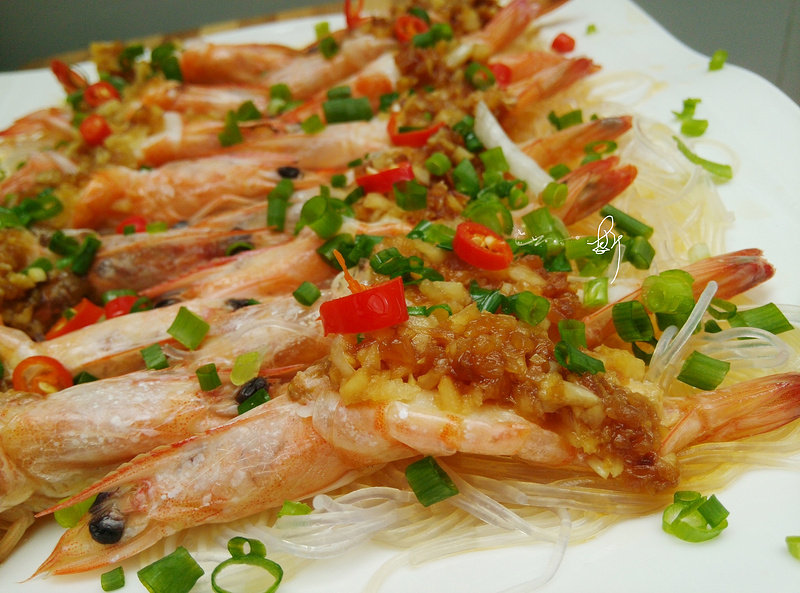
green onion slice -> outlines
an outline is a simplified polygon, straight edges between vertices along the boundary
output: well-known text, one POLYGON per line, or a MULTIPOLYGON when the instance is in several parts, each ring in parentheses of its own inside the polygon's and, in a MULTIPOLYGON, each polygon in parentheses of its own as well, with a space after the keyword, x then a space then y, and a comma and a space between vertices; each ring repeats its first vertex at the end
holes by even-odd
POLYGON ((236 356, 231 372, 230 379, 232 384, 238 386, 242 385, 251 379, 257 376, 262 360, 262 356, 258 351, 253 351, 236 356))
POLYGON ((105 591, 111 591, 121 589, 125 584, 124 570, 121 565, 116 568, 101 574, 101 588, 105 591))
POLYGON ((583 122, 582 111, 580 110, 574 110, 559 116, 552 111, 548 114, 548 119, 558 131, 571 126, 579 124, 583 122))
POLYGON ((439 176, 445 175, 452 167, 452 164, 449 158, 443 152, 434 152, 425 162, 425 167, 431 174, 439 176))
POLYGON ((278 518, 285 516, 298 516, 310 514, 312 512, 312 508, 308 505, 304 503, 296 501, 290 501, 286 500, 283 504, 277 515, 278 518))
POLYGON ((684 363, 678 376, 677 379, 682 382, 702 390, 713 390, 721 383, 727 374, 730 368, 729 362, 716 359, 703 354, 697 351, 693 351, 684 363))
POLYGON ((210 329, 210 325, 204 320, 182 305, 171 326, 167 329, 167 333, 174 337, 180 343, 190 350, 195 350, 200 344, 210 329))
POLYGON ((405 473, 407 481, 421 504, 426 507, 458 494, 458 489, 450 478, 433 457, 427 456, 407 466, 405 473))
POLYGON ((195 372, 202 391, 210 391, 222 385, 222 383, 217 371, 216 365, 213 363, 208 363, 197 368, 195 372))
POLYGON ((583 304, 588 307, 593 307, 605 305, 608 303, 608 291, 609 281, 607 277, 600 277, 589 280, 584 286, 583 304))
POLYGON ((237 413, 240 415, 252 409, 269 401, 270 397, 268 391, 264 388, 259 389, 249 397, 242 402, 237 407, 237 413))
POLYGON ((393 192, 396 203, 402 209, 407 211, 421 210, 427 208, 427 188, 415 180, 408 181, 393 184, 393 192))
POLYGON ((740 310, 734 315, 727 319, 732 327, 752 327, 761 329, 776 334, 794 329, 794 327, 780 310, 774 303, 769 303, 752 309, 740 310))
POLYGON ((443 224, 437 223, 433 223, 427 220, 421 220, 406 236, 412 239, 419 239, 445 250, 452 250, 452 245, 455 234, 455 230, 443 224))
POLYGON ((96 499, 96 495, 76 503, 68 507, 58 510, 54 512, 54 517, 57 523, 61 526, 68 529, 76 526, 80 520, 88 511, 96 499))
POLYGON ((787 536, 785 539, 787 547, 791 555, 796 559, 800 560, 800 536, 787 536))
POLYGON ((562 340, 555 345, 554 354, 557 362, 570 371, 580 374, 586 373, 595 374, 599 372, 605 372, 604 363, 600 360, 594 358, 584 353, 572 344, 562 340))
MULTIPOLYGON (((283 571, 279 564, 266 558, 266 547, 258 540, 237 537, 231 539, 228 544, 228 549, 231 554, 231 558, 227 559, 214 568, 211 575, 211 583, 214 593, 232 593, 227 589, 221 586, 219 582, 224 570, 232 566, 245 566, 257 568, 267 572, 273 580, 262 593, 272 593, 277 590, 283 576, 283 571), (244 553, 244 544, 249 544, 249 553, 244 553)), ((252 585, 255 580, 248 572, 247 582, 252 585)))
POLYGON ((708 70, 713 71, 722 69, 724 65, 728 58, 728 52, 724 50, 720 49, 714 52, 709 62, 708 70))
POLYGON ((147 369, 156 370, 167 368, 169 365, 166 357, 162 350, 160 343, 156 343, 140 350, 140 352, 144 360, 147 369))
POLYGON ((674 494, 673 503, 666 508, 662 515, 662 528, 665 532, 673 535, 685 541, 695 543, 709 540, 718 536, 728 525, 727 520, 728 512, 715 496, 707 497, 692 491, 679 491, 674 494))
POLYGON ((182 545, 170 554, 139 570, 137 574, 140 581, 150 593, 188 593, 205 572, 182 545))
POLYGON ((321 295, 321 293, 318 287, 309 281, 304 281, 293 293, 293 295, 297 301, 303 305, 308 306, 312 305, 321 295))
POLYGON ((368 98, 364 97, 354 98, 350 97, 333 99, 323 102, 323 110, 327 124, 339 123, 363 120, 367 121, 373 118, 373 113, 368 98))
POLYGON ((733 173, 732 167, 729 165, 717 163, 711 161, 703 158, 693 152, 678 138, 673 136, 680 152, 692 163, 700 166, 710 173, 726 180, 732 179, 733 173))

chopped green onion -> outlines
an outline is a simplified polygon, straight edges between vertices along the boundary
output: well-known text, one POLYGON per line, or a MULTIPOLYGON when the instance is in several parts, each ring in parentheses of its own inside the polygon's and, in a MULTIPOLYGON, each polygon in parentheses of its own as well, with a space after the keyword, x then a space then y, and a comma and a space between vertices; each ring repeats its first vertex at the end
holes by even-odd
POLYGON ((151 66, 154 71, 161 71, 168 80, 174 80, 182 82, 183 78, 178 59, 175 54, 176 46, 171 42, 166 42, 154 48, 151 52, 151 66))
POLYGON ((86 514, 96 499, 95 495, 67 507, 54 512, 54 517, 57 523, 61 526, 68 529, 75 527, 79 522, 82 517, 86 514))
POLYGON ((427 456, 408 465, 405 471, 406 478, 411 488, 414 492, 419 502, 426 507, 446 499, 459 493, 457 488, 449 476, 439 465, 433 457, 427 456))
POLYGON ((265 388, 260 388, 237 406, 237 413, 240 415, 252 409, 269 401, 270 397, 268 392, 265 388))
POLYGON ((522 218, 523 222, 531 237, 543 236, 546 238, 552 237, 562 241, 568 237, 569 233, 561 219, 552 214, 548 208, 542 207, 527 214, 522 218))
POLYGON ((146 232, 151 234, 156 233, 164 232, 168 230, 168 224, 163 221, 158 221, 147 223, 146 228, 146 232))
POLYGON ((675 536, 685 541, 695 543, 709 540, 718 536, 728 525, 727 521, 728 511, 719 502, 713 494, 709 499, 696 492, 686 491, 681 491, 674 494, 674 502, 665 509, 662 516, 662 528, 665 532, 675 536))
POLYGON ((542 202, 547 206, 553 208, 559 208, 564 205, 567 197, 568 189, 566 184, 553 181, 546 185, 542 193, 542 202))
POLYGON ((256 351, 250 352, 238 355, 235 360, 231 372, 230 379, 232 384, 236 386, 240 386, 257 376, 261 365, 262 355, 256 351))
POLYGON ((188 593, 205 572, 184 547, 180 546, 172 553, 139 570, 137 574, 140 581, 150 593, 188 593))
POLYGON ((733 175, 732 167, 728 165, 713 162, 699 156, 693 152, 677 137, 673 135, 673 138, 677 144, 678 148, 683 155, 692 163, 700 166, 709 172, 723 179, 731 179, 733 175))
POLYGON ((399 99, 399 94, 396 92, 391 92, 380 95, 379 100, 379 111, 384 112, 388 111, 391 107, 393 103, 399 99))
POLYGON ((724 50, 720 49, 715 51, 710 59, 708 68, 710 71, 721 70, 727 60, 728 56, 728 52, 724 50))
POLYGON ((479 156, 485 167, 486 171, 490 171, 503 173, 508 172, 510 168, 503 152, 502 147, 498 146, 481 152, 479 156))
POLYGON ((483 193, 478 198, 469 202, 462 212, 463 216, 468 219, 479 223, 489 228, 500 235, 509 234, 513 229, 513 219, 510 212, 499 198, 495 194, 483 193))
POLYGON ((427 208, 427 188, 415 180, 411 180, 393 184, 393 192, 396 204, 403 210, 408 211, 421 210, 427 208))
POLYGON ((200 344, 210 329, 210 325, 204 320, 185 307, 181 306, 171 326, 167 329, 167 333, 174 337, 180 343, 190 350, 195 350, 200 344))
POLYGON ((712 320, 707 320, 704 324, 704 331, 707 333, 718 333, 722 331, 722 329, 716 321, 712 320))
POLYGON ((474 167, 469 160, 464 159, 454 168, 452 173, 455 184, 455 189, 460 192, 474 198, 480 190, 480 180, 474 167))
POLYGON ((229 110, 226 115, 223 131, 218 134, 218 138, 221 146, 226 147, 234 145, 243 142, 243 136, 237 122, 235 111, 229 110))
MULTIPOLYGON (((266 548, 260 541, 238 537, 230 539, 227 547, 232 557, 224 561, 214 568, 211 575, 211 585, 214 593, 231 593, 228 589, 223 588, 219 582, 222 572, 230 566, 245 566, 254 567, 266 571, 274 579, 262 593, 274 593, 281 582, 283 575, 283 571, 279 564, 266 558, 266 548), (249 544, 249 553, 244 553, 244 543, 249 544)), ((255 582, 260 582, 260 579, 253 578, 251 574, 247 572, 247 582, 251 585, 255 582)), ((251 587, 247 590, 255 590, 251 587)))
POLYGON ((73 382, 75 385, 97 381, 98 379, 97 377, 86 371, 82 371, 73 377, 73 382))
POLYGON ((269 90, 270 96, 273 99, 280 99, 286 101, 292 101, 292 94, 290 89, 287 84, 281 83, 277 83, 279 84, 272 85, 269 90))
POLYGON ((597 32, 597 28, 595 24, 589 24, 588 26, 587 24, 586 34, 593 34, 597 32))
POLYGON ((587 343, 585 333, 585 323, 579 320, 573 319, 563 319, 558 322, 558 328, 561 340, 577 348, 587 348, 587 343))
POLYGON ((363 120, 367 121, 373 118, 373 113, 368 98, 364 97, 354 98, 346 98, 334 99, 323 102, 323 110, 328 124, 339 123, 363 120))
POLYGON ((728 320, 732 327, 752 327, 761 329, 776 334, 794 329, 794 327, 780 310, 774 303, 768 303, 762 306, 746 310, 740 310, 728 320))
POLYGON ((648 225, 634 218, 609 204, 606 204, 600 211, 601 216, 611 216, 615 225, 623 231, 632 237, 641 236, 648 239, 652 236, 654 229, 648 225))
POLYGON ((609 282, 607 277, 600 277, 589 280, 584 286, 583 304, 588 307, 602 306, 608 303, 608 290, 609 282))
POLYGON ((152 370, 158 370, 166 368, 169 366, 166 356, 163 352, 160 344, 156 343, 141 350, 139 350, 144 360, 146 368, 152 370))
POLYGON ((554 179, 557 180, 561 178, 572 170, 566 165, 562 163, 563 164, 558 164, 552 167, 548 170, 549 175, 554 179))
POLYGON ((415 47, 431 47, 440 41, 450 41, 453 37, 453 32, 451 26, 446 23, 434 23, 429 30, 415 35, 412 40, 412 45, 415 47))
POLYGON ((330 101, 330 99, 335 99, 348 98, 352 96, 352 92, 350 87, 346 85, 330 88, 327 92, 327 97, 330 101))
POLYGON ((486 65, 476 62, 470 62, 465 70, 465 77, 468 83, 473 87, 479 90, 484 90, 492 86, 495 82, 495 77, 491 70, 486 65))
POLYGON ((449 158, 442 152, 434 152, 425 162, 425 167, 431 174, 439 176, 445 175, 452 167, 452 164, 449 158))
POLYGON ((707 129, 708 125, 708 120, 693 119, 682 122, 681 126, 681 133, 686 136, 691 137, 698 137, 703 135, 707 129))
POLYGON ((548 115, 548 119, 557 130, 561 130, 571 126, 579 124, 583 122, 582 111, 578 109, 566 113, 560 116, 556 115, 554 111, 551 111, 548 115))
POLYGON ((793 557, 800 560, 800 536, 787 536, 785 539, 788 550, 793 557))
POLYGON ((716 359, 703 354, 697 351, 693 351, 684 363, 678 376, 677 379, 682 382, 702 390, 713 390, 721 383, 727 374, 730 368, 729 362, 716 359))
POLYGON ((319 255, 332 267, 337 270, 342 270, 333 253, 334 250, 338 250, 343 257, 347 267, 352 267, 358 264, 361 259, 370 257, 375 246, 381 242, 383 237, 371 235, 358 235, 354 238, 348 234, 345 233, 334 236, 316 250, 319 255))
POLYGON ((242 103, 236 110, 236 116, 239 121, 248 121, 257 120, 262 118, 262 115, 251 99, 242 103))
POLYGON ((422 316, 428 317, 434 310, 440 309, 446 311, 448 315, 452 315, 452 310, 450 306, 446 304, 436 304, 428 307, 424 306, 414 306, 408 307, 408 311, 409 315, 422 316))
POLYGON ((253 243, 246 241, 238 241, 233 243, 232 243, 226 248, 225 255, 227 256, 231 256, 244 251, 248 251, 254 249, 253 243))
POLYGON ((267 196, 268 207, 267 208, 267 226, 274 228, 279 231, 283 231, 285 226, 285 219, 288 202, 294 190, 294 183, 289 179, 285 178, 280 180, 267 196))
POLYGON ((315 113, 310 116, 300 124, 303 131, 307 134, 315 134, 320 132, 325 129, 325 124, 322 120, 319 115, 315 113))
POLYGON ((432 23, 428 14, 424 9, 417 7, 411 7, 406 11, 410 14, 419 18, 429 25, 432 23))
POLYGON ((331 178, 331 186, 335 188, 339 188, 340 189, 345 187, 347 183, 347 179, 346 175, 342 174, 334 174, 331 178))
POLYGON ((644 270, 649 269, 656 251, 644 236, 636 236, 626 242, 623 238, 623 243, 626 247, 624 257, 625 260, 630 262, 635 268, 644 270))
POLYGON ((502 306, 505 313, 513 314, 522 321, 531 325, 536 325, 545 319, 549 311, 550 303, 547 298, 535 294, 529 291, 525 291, 507 296, 502 306))
POLYGON ((330 29, 328 21, 322 21, 314 25, 316 39, 320 40, 330 35, 330 29))
POLYGON ((468 115, 466 116, 452 127, 453 130, 461 135, 464 141, 466 149, 474 153, 485 149, 482 143, 475 133, 474 128, 474 117, 468 115))
POLYGON ((222 385, 222 383, 217 371, 216 365, 213 363, 208 363, 197 368, 195 372, 202 391, 210 391, 222 385))
POLYGON ((356 186, 344 199, 345 204, 351 205, 355 203, 362 198, 365 194, 364 188, 360 186, 356 186))
POLYGON ((321 293, 318 287, 309 281, 304 281, 293 293, 293 295, 298 302, 306 306, 312 305, 321 295, 321 293))
POLYGON ((455 230, 443 224, 437 223, 432 223, 427 220, 421 220, 406 236, 412 239, 419 239, 443 249, 452 250, 452 243, 455 236, 455 230))
POLYGON ((628 342, 646 342, 650 340, 654 337, 654 331, 651 320, 642 304, 637 301, 624 301, 615 304, 612 308, 612 318, 616 330, 621 339, 628 342))
POLYGON ((300 217, 294 229, 295 235, 305 226, 309 226, 320 238, 328 239, 337 233, 343 222, 343 214, 353 216, 352 210, 344 201, 328 197, 327 192, 323 191, 323 193, 308 200, 302 207, 300 217))
POLYGON ((102 304, 106 304, 115 299, 124 296, 134 296, 138 293, 132 289, 113 289, 105 292, 101 295, 102 304))
POLYGON ((277 515, 278 518, 285 516, 298 516, 310 514, 312 512, 312 508, 308 505, 304 503, 295 501, 290 501, 286 500, 283 504, 277 515))
POLYGON ((339 51, 339 45, 336 41, 332 36, 329 36, 324 38, 319 41, 319 48, 320 52, 326 59, 330 59, 334 57, 339 51))
POLYGON ((105 591, 112 591, 123 588, 125 584, 125 580, 124 571, 122 566, 115 567, 116 568, 101 574, 101 588, 105 591))
POLYGON ((557 362, 570 371, 580 374, 587 373, 593 374, 606 371, 603 362, 584 353, 576 347, 564 341, 560 341, 555 345, 554 354, 557 362))
POLYGON ((656 313, 685 313, 691 311, 695 304, 691 281, 687 283, 683 277, 667 274, 655 276, 649 276, 642 282, 642 302, 649 311, 656 313))
POLYGON ((734 303, 718 298, 713 298, 708 308, 708 312, 714 319, 721 320, 728 320, 736 315, 737 311, 737 307, 734 303))
POLYGON ((405 284, 417 283, 423 279, 434 281, 443 281, 443 276, 437 271, 424 265, 424 261, 418 256, 403 256, 396 247, 392 247, 378 252, 370 258, 370 265, 376 273, 387 275, 391 278, 402 277, 405 284))
POLYGON ((52 235, 48 244, 48 249, 57 254, 66 256, 74 254, 79 248, 80 244, 77 239, 66 235, 62 230, 57 230, 52 235))

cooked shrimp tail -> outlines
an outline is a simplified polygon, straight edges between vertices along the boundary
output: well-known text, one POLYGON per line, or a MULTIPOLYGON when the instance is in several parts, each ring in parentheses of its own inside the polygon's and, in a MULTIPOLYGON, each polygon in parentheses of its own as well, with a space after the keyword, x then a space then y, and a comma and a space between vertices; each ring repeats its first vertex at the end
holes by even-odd
POLYGON ((566 201, 564 205, 555 212, 568 225, 572 224, 599 210, 629 187, 636 177, 637 171, 636 167, 632 165, 619 166, 619 157, 614 156, 604 159, 590 162, 564 176, 560 181, 567 184, 568 191, 566 201))
MULTIPOLYGON (((763 256, 760 249, 747 249, 702 259, 683 268, 694 277, 693 290, 696 299, 710 281, 714 280, 720 285, 716 294, 720 298, 727 299, 744 292, 770 279, 775 274, 775 269, 763 256)), ((586 325, 586 337, 590 348, 601 343, 615 332, 612 316, 613 302, 583 318, 586 325)), ((619 301, 629 301, 638 299, 641 295, 641 288, 637 288, 619 301)))
POLYGON ((800 373, 786 373, 751 380, 727 387, 665 402, 665 407, 674 406, 681 410, 681 419, 670 429, 661 446, 661 454, 676 452, 698 443, 707 442, 733 441, 767 432, 779 428, 800 417, 800 373))

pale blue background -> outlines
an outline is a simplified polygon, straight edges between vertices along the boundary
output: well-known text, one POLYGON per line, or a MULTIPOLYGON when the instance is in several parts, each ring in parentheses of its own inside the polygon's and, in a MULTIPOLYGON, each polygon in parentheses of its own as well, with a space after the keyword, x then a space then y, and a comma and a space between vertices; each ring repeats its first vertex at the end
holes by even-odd
MULTIPOLYGON (((266 14, 304 5, 331 4, 322 0, 166 0, 0 0, 0 71, 21 68, 31 61, 57 53, 85 48, 90 41, 100 39, 124 39, 196 28, 200 25, 266 14)), ((731 62, 757 72, 781 88, 800 104, 800 0, 634 0, 644 9, 684 43, 706 55, 724 47, 729 53, 731 62)))

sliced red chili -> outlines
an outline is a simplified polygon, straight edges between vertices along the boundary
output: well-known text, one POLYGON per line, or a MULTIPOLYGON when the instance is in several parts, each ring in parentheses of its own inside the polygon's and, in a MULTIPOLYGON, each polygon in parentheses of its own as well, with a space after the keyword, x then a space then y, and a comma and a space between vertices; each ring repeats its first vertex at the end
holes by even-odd
POLYGON ((64 89, 68 94, 87 87, 88 83, 85 77, 72 67, 60 60, 52 60, 50 64, 51 70, 64 89))
POLYGON ((116 88, 110 83, 106 81, 99 81, 87 87, 84 92, 84 99, 89 106, 93 107, 97 107, 110 100, 114 99, 118 100, 120 99, 120 95, 116 88))
POLYGON ((468 221, 458 224, 453 242, 453 250, 458 257, 467 263, 481 269, 488 270, 501 270, 507 268, 513 259, 513 253, 507 242, 499 235, 487 227, 475 222, 468 221))
POLYGON ((104 308, 105 316, 108 319, 129 314, 131 309, 140 297, 137 295, 125 295, 116 298, 106 303, 104 308))
POLYGON ((141 216, 135 215, 126 218, 119 223, 116 228, 116 232, 119 234, 126 234, 126 231, 131 232, 129 229, 132 229, 132 232, 145 232, 147 225, 147 220, 141 216))
POLYGON ((423 33, 429 29, 428 24, 422 19, 413 15, 405 14, 398 17, 395 22, 394 29, 394 35, 402 44, 410 41, 418 34, 423 33))
POLYGON ((387 193, 392 190, 393 184, 414 179, 414 176, 411 164, 407 162, 395 168, 386 170, 373 174, 365 175, 357 178, 355 182, 367 192, 387 193))
POLYGON ((398 277, 385 283, 324 303, 320 307, 320 314, 325 335, 332 333, 347 334, 373 331, 402 323, 409 318, 402 279, 398 277))
POLYGON ((388 133, 393 144, 398 146, 421 147, 425 145, 430 137, 444 125, 442 122, 423 128, 400 132, 396 120, 396 114, 392 114, 387 127, 388 133))
POLYGON ((45 338, 49 340, 93 324, 97 322, 104 314, 104 309, 96 305, 84 297, 73 309, 74 313, 70 318, 64 317, 58 320, 54 326, 45 334, 45 338))
POLYGON ((567 53, 573 51, 575 47, 575 41, 572 37, 565 33, 559 33, 553 41, 551 46, 554 51, 561 53, 567 53))
POLYGON ((84 119, 79 126, 79 130, 85 142, 92 146, 98 146, 104 143, 105 139, 112 133, 112 131, 107 121, 101 116, 97 114, 91 114, 84 119))
POLYGON ((73 379, 71 373, 56 359, 46 356, 33 356, 22 360, 14 369, 12 377, 12 383, 15 390, 45 395, 59 391, 73 385, 73 379))
POLYGON ((352 0, 345 0, 344 9, 347 28, 352 29, 358 26, 364 19, 361 15, 361 11, 363 10, 364 0, 358 0, 357 6, 353 6, 352 0))
POLYGON ((488 67, 495 77, 496 82, 500 88, 505 88, 510 84, 512 77, 512 71, 510 67, 499 62, 490 64, 488 67))

